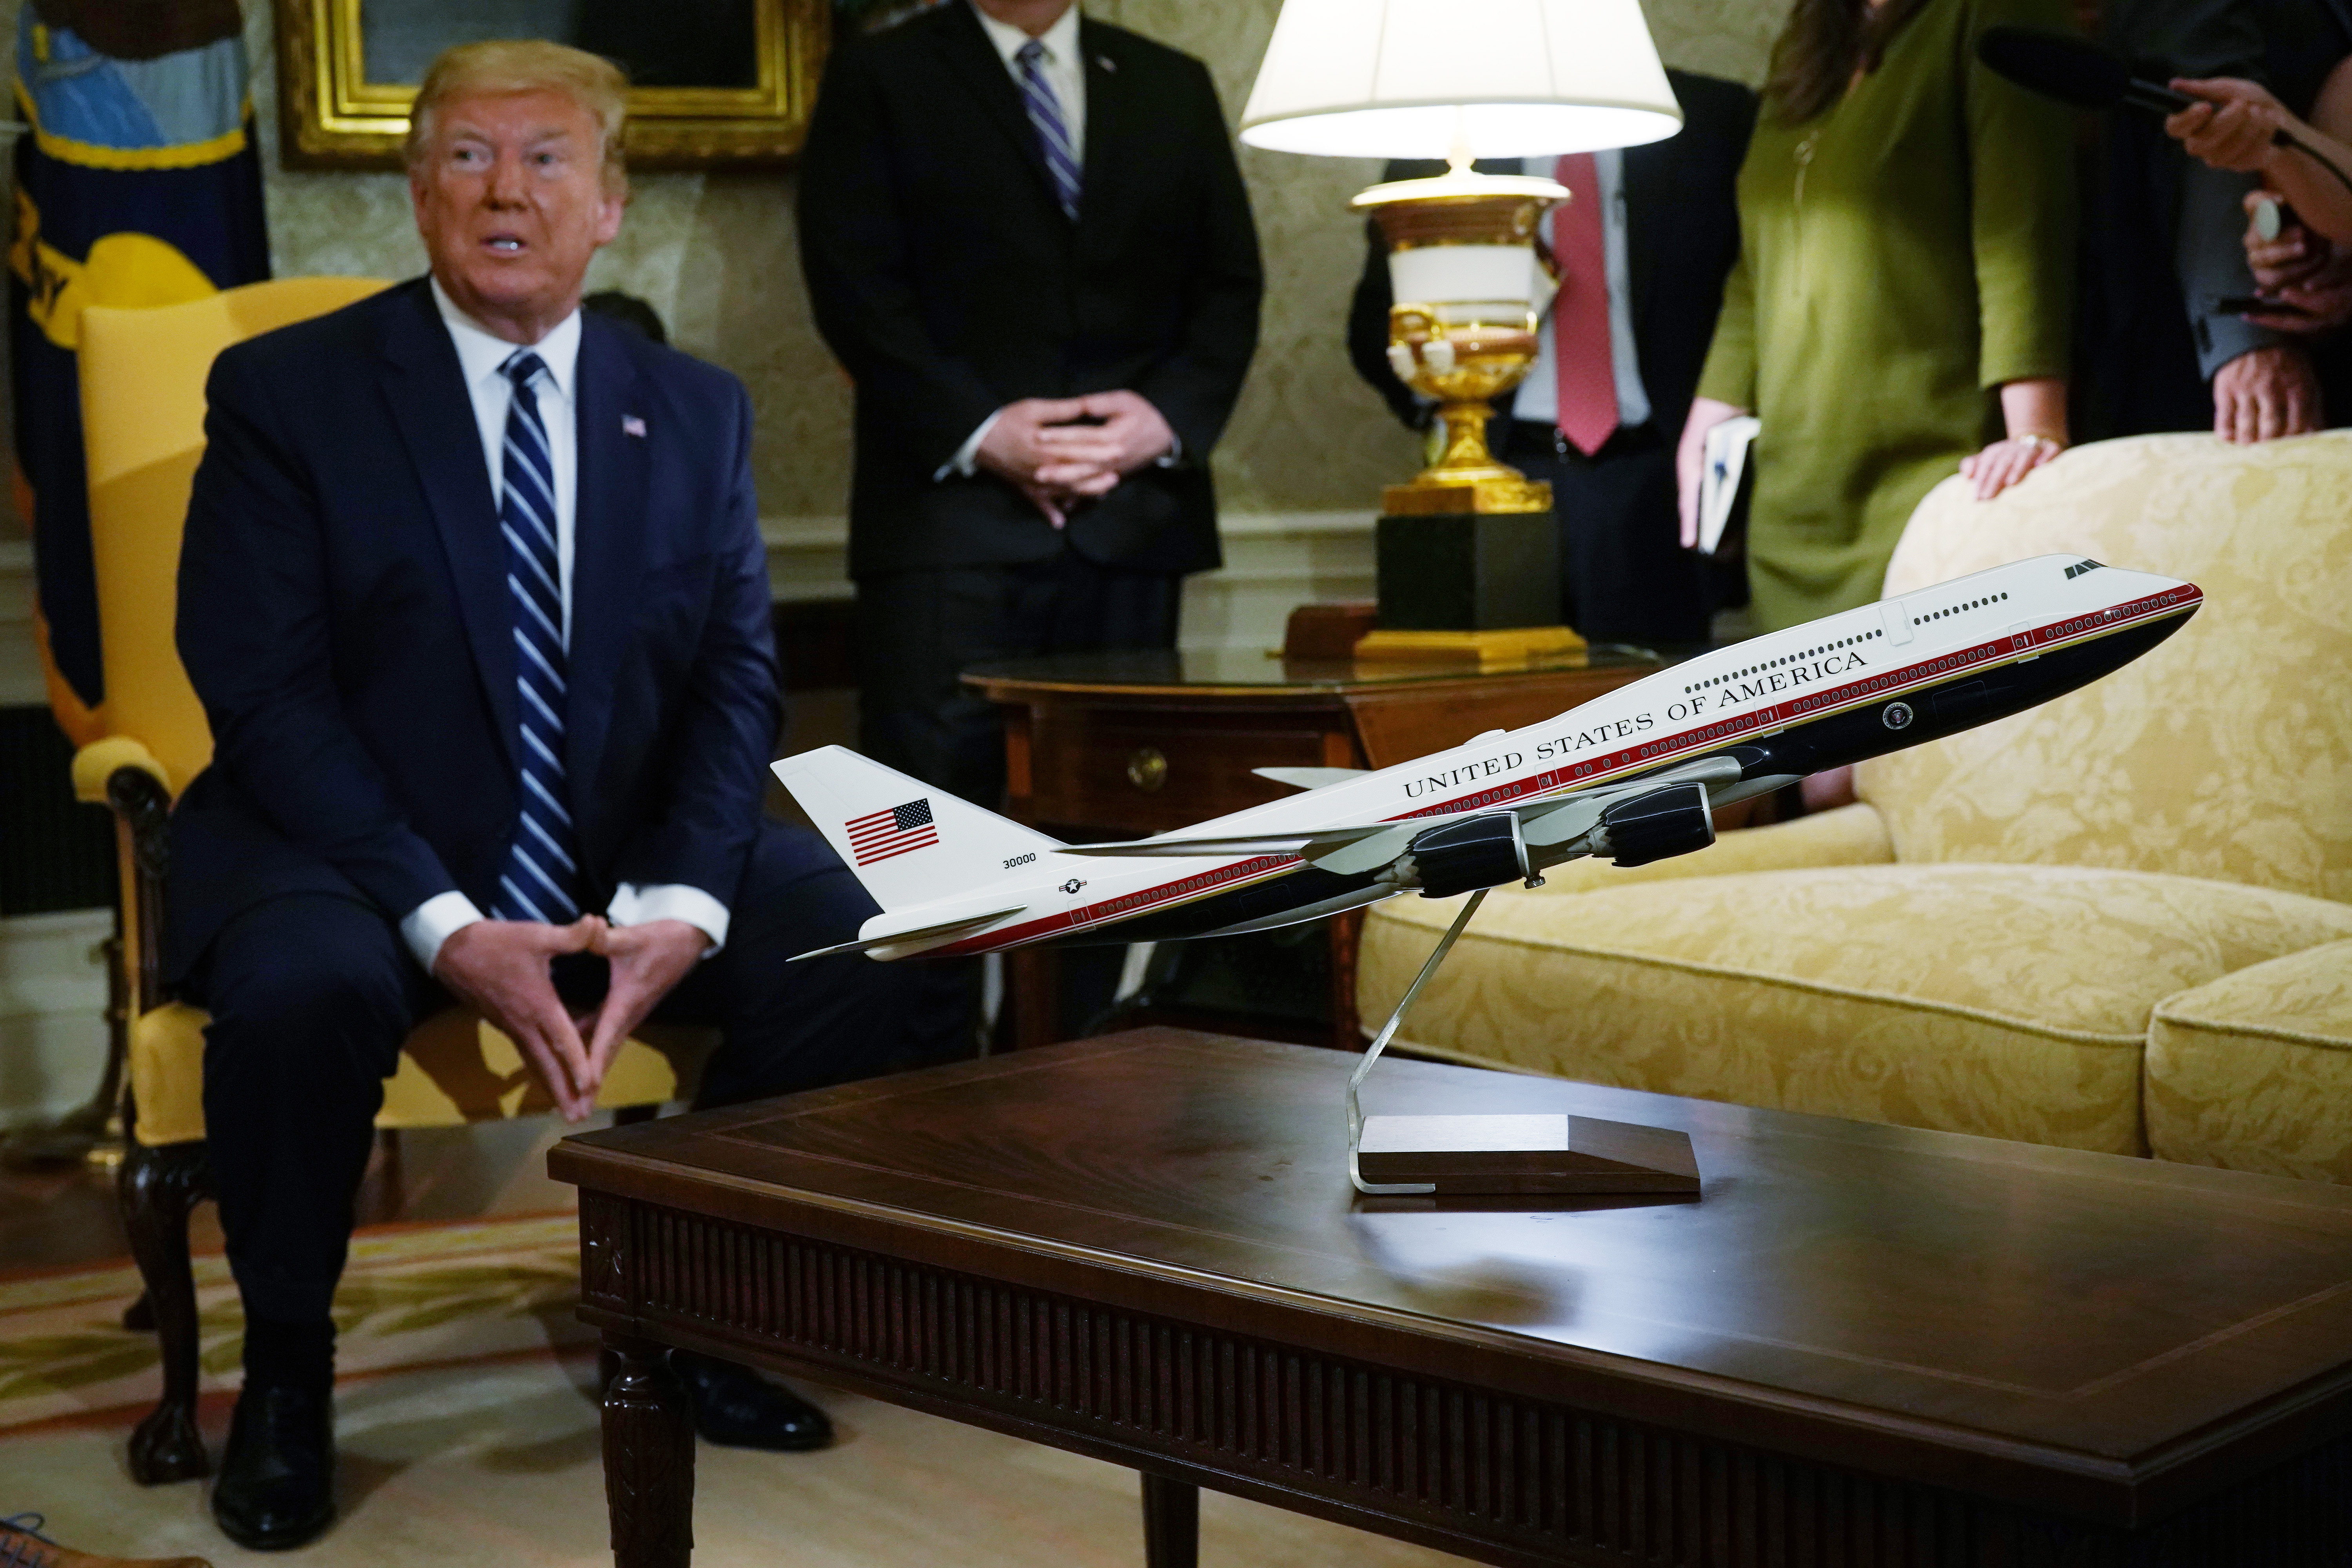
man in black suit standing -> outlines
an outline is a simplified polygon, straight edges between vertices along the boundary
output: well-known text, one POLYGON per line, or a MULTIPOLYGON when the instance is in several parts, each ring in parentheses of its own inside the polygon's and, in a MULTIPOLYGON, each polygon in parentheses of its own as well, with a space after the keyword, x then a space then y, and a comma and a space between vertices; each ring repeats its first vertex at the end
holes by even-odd
MULTIPOLYGON (((1542 356, 1489 427, 1498 458, 1552 485, 1560 544, 1562 617, 1591 641, 1662 644, 1705 642, 1715 604, 1705 560, 1679 548, 1675 450, 1720 311, 1722 284, 1739 251, 1735 184, 1756 115, 1755 95, 1729 81, 1669 70, 1685 123, 1674 138, 1617 153, 1479 163, 1480 172, 1560 178, 1574 195, 1547 219, 1543 234, 1567 277, 1542 325, 1542 356)), ((1369 253, 1349 320, 1350 359, 1407 425, 1425 429, 1434 410, 1398 379, 1386 359, 1391 296, 1386 244, 1370 225, 1369 253)), ((1442 164, 1394 163, 1387 179, 1441 174, 1442 164)))
MULTIPOLYGON (((589 259, 619 232, 626 185, 619 154, 626 84, 606 61, 550 43, 483 43, 445 54, 421 86, 408 152, 413 203, 431 275, 224 352, 208 383, 207 450, 194 481, 180 566, 177 642, 216 748, 173 812, 165 972, 209 1013, 204 1088, 211 1163, 231 1266, 246 1308, 245 1378, 212 1506, 231 1538, 261 1550, 300 1545, 331 1520, 332 1301, 377 1110, 405 1034, 424 1016, 459 999, 509 1034, 560 1110, 581 1118, 627 1034, 649 1016, 724 1029, 699 1095, 714 1104, 863 1078, 926 1046, 916 986, 858 958, 786 961, 852 936, 876 907, 820 838, 761 820, 760 805, 780 716, 765 563, 749 463, 751 404, 735 378, 578 309, 589 259)), ((739 1367, 678 1355, 706 1437, 769 1447, 814 1447, 828 1436, 824 1415, 739 1367)))
POLYGON ((1255 348, 1262 276, 1253 222, 1220 103, 1201 62, 1119 28, 1081 17, 1071 0, 950 0, 897 26, 845 46, 828 67, 800 167, 801 254, 818 326, 857 386, 849 566, 859 590, 862 748, 873 758, 992 807, 1004 787, 1001 732, 992 709, 960 688, 961 669, 990 657, 1173 646, 1181 575, 1220 563, 1208 462, 1255 348))

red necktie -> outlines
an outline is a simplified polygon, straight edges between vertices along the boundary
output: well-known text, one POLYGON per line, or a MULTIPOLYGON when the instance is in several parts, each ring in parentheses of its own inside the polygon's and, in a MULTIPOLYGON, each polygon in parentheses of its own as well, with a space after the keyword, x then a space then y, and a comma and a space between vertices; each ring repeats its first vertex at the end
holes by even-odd
POLYGON ((1554 178, 1571 191, 1571 199, 1554 209, 1552 248, 1562 277, 1551 307, 1557 394, 1557 424, 1563 435, 1588 457, 1598 451, 1620 423, 1613 365, 1601 195, 1593 155, 1587 152, 1560 157, 1554 178))

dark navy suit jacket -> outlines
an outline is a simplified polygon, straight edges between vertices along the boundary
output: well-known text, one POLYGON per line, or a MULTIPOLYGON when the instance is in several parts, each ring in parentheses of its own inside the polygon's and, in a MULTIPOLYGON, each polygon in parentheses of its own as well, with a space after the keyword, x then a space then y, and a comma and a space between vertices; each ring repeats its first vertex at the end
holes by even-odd
POLYGON ((1017 88, 969 5, 940 5, 887 30, 845 42, 828 62, 798 171, 801 260, 819 331, 857 384, 849 566, 853 575, 1050 560, 1066 545, 1097 563, 1159 574, 1201 571, 1220 563, 1209 458, 1236 402, 1257 342, 1263 273, 1250 207, 1216 91, 1202 62, 1121 28, 1084 17, 1078 26, 1086 92, 1083 195, 1075 224, 1062 212, 1017 88), (934 476, 992 412, 1022 397, 1063 397, 1129 388, 1156 405, 1182 444, 1181 462, 1140 469, 1055 531, 1013 487, 986 473, 940 481, 934 476))
MULTIPOLYGON (((183 976, 225 921, 260 900, 299 890, 361 898, 396 921, 434 895, 459 889, 487 910, 518 814, 516 656, 502 542, 478 426, 455 350, 423 279, 326 316, 264 335, 222 353, 208 382, 207 450, 194 481, 179 573, 178 647, 215 738, 214 760, 174 810, 164 972, 183 976)), ((734 377, 590 316, 584 318, 575 381, 579 458, 566 746, 587 908, 601 909, 617 883, 685 883, 731 904, 744 872, 780 716, 766 571, 749 462, 751 405, 734 377)))

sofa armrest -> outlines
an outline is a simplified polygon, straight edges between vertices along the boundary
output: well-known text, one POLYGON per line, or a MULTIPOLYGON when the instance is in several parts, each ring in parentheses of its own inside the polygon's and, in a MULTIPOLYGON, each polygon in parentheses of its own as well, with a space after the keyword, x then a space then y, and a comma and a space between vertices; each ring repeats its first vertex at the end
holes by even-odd
POLYGON ((1641 882, 1769 870, 1891 863, 1895 858, 1883 818, 1873 805, 1858 803, 1788 822, 1721 834, 1708 848, 1633 868, 1622 868, 1607 861, 1586 858, 1545 871, 1546 886, 1536 895, 1580 893, 1641 882))
POLYGON ((2165 999, 2155 1009, 2145 1063, 2143 1096, 2151 1150, 2163 1159, 2352 1184, 2352 1121, 2343 1110, 2352 1100, 2352 939, 2257 963, 2165 999))

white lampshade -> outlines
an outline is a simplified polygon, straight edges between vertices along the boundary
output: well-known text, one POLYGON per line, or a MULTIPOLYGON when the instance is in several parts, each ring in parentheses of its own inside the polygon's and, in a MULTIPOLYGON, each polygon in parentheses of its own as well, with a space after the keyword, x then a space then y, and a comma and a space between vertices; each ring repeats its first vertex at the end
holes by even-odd
POLYGON ((1242 121, 1241 140, 1271 150, 1339 156, 1444 159, 1464 145, 1479 159, 1532 156, 1643 144, 1675 134, 1683 120, 1636 0, 1285 0, 1242 121))

